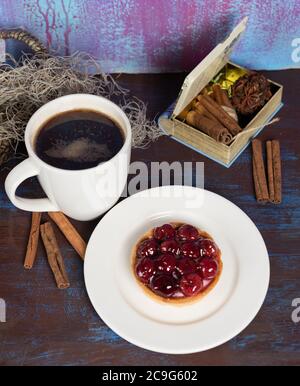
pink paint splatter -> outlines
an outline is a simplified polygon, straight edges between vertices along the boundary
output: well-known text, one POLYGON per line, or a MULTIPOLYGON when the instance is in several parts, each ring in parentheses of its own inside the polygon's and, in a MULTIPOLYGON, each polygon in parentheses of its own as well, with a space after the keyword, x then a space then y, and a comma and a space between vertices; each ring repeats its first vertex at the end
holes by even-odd
POLYGON ((50 49, 68 55, 75 50, 82 50, 90 53, 100 60, 105 70, 116 72, 120 71, 133 72, 153 72, 190 70, 217 44, 221 41, 244 16, 249 15, 248 28, 233 54, 232 59, 245 66, 258 69, 276 69, 286 67, 296 67, 291 58, 293 39, 300 37, 300 13, 299 0, 290 0, 283 2, 279 0, 192 0, 113 0, 109 1, 99 0, 23 0, 19 2, 8 0, 0 0, 0 27, 24 27, 41 39, 50 49))
POLYGON ((69 20, 69 16, 71 1, 69 0, 68 7, 66 8, 64 1, 65 0, 61 0, 61 3, 63 11, 65 18, 65 24, 64 39, 64 43, 65 55, 70 55, 70 46, 69 37, 72 30, 71 27, 69 20))
POLYGON ((36 3, 37 9, 40 14, 43 18, 45 27, 46 41, 46 45, 48 49, 52 44, 52 37, 50 29, 49 14, 50 7, 49 9, 49 6, 45 12, 44 12, 40 4, 40 0, 36 0, 36 3))

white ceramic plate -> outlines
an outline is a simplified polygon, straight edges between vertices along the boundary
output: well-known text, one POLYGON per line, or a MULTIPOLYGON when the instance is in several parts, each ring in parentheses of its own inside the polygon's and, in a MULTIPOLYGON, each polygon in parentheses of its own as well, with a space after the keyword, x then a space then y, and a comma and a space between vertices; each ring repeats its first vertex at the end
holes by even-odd
POLYGON ((253 319, 262 305, 268 288, 270 272, 268 254, 262 237, 255 225, 244 212, 231 202, 216 194, 205 190, 184 186, 167 186, 143 191, 124 200, 107 213, 98 224, 89 241, 86 253, 84 268, 85 281, 89 297, 96 311, 105 323, 121 337, 138 346, 157 352, 178 354, 198 352, 215 347, 231 339, 243 330, 253 319), (202 299, 190 304, 176 305, 157 302, 148 296, 141 288, 134 278, 130 262, 131 250, 137 239, 150 228, 172 221, 190 223, 208 232, 216 241, 222 252, 223 270, 217 285, 202 299))

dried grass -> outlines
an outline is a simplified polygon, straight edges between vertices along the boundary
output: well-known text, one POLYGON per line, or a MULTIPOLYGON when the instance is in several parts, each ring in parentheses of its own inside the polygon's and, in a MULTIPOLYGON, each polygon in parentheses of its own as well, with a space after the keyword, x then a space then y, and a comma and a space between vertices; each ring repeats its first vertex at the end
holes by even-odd
POLYGON ((22 62, 16 63, 12 57, 8 58, 13 64, 0 66, 0 141, 9 141, 15 150, 17 145, 24 137, 24 130, 31 115, 41 106, 51 100, 64 95, 76 93, 86 93, 103 96, 116 102, 128 116, 132 126, 133 137, 132 146, 136 148, 143 148, 163 134, 154 121, 147 119, 146 114, 146 106, 143 101, 131 96, 129 90, 121 87, 111 75, 102 72, 98 62, 86 54, 76 53, 68 57, 38 55, 33 57, 25 56, 21 58, 22 62))

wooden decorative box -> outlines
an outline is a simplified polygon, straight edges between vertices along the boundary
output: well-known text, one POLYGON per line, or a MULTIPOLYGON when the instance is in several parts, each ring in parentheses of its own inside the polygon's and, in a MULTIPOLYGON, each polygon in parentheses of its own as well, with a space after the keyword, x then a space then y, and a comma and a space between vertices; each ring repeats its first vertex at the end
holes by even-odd
POLYGON ((281 85, 269 80, 272 96, 269 100, 255 115, 250 117, 244 122, 239 122, 242 130, 229 145, 218 142, 203 132, 189 125, 185 122, 179 119, 179 115, 189 106, 194 99, 225 66, 238 67, 236 68, 243 68, 229 61, 229 56, 235 43, 239 38, 246 27, 247 21, 246 17, 232 32, 226 40, 215 47, 193 71, 186 77, 182 86, 181 91, 176 102, 164 113, 159 118, 159 126, 169 135, 180 142, 192 148, 196 151, 218 162, 229 168, 237 158, 248 145, 253 137, 254 138, 273 117, 282 106, 282 94, 283 88, 281 85))

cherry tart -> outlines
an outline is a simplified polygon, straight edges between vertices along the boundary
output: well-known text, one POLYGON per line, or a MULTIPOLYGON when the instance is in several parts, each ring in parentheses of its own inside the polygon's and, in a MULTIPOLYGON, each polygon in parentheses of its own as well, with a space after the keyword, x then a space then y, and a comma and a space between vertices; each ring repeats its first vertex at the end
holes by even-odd
POLYGON ((132 265, 136 279, 141 284, 148 294, 158 299, 176 303, 191 301, 199 298, 203 296, 214 287, 220 276, 222 269, 221 252, 211 236, 205 232, 189 224, 181 223, 168 223, 152 229, 142 236, 133 249, 132 256, 132 265))

